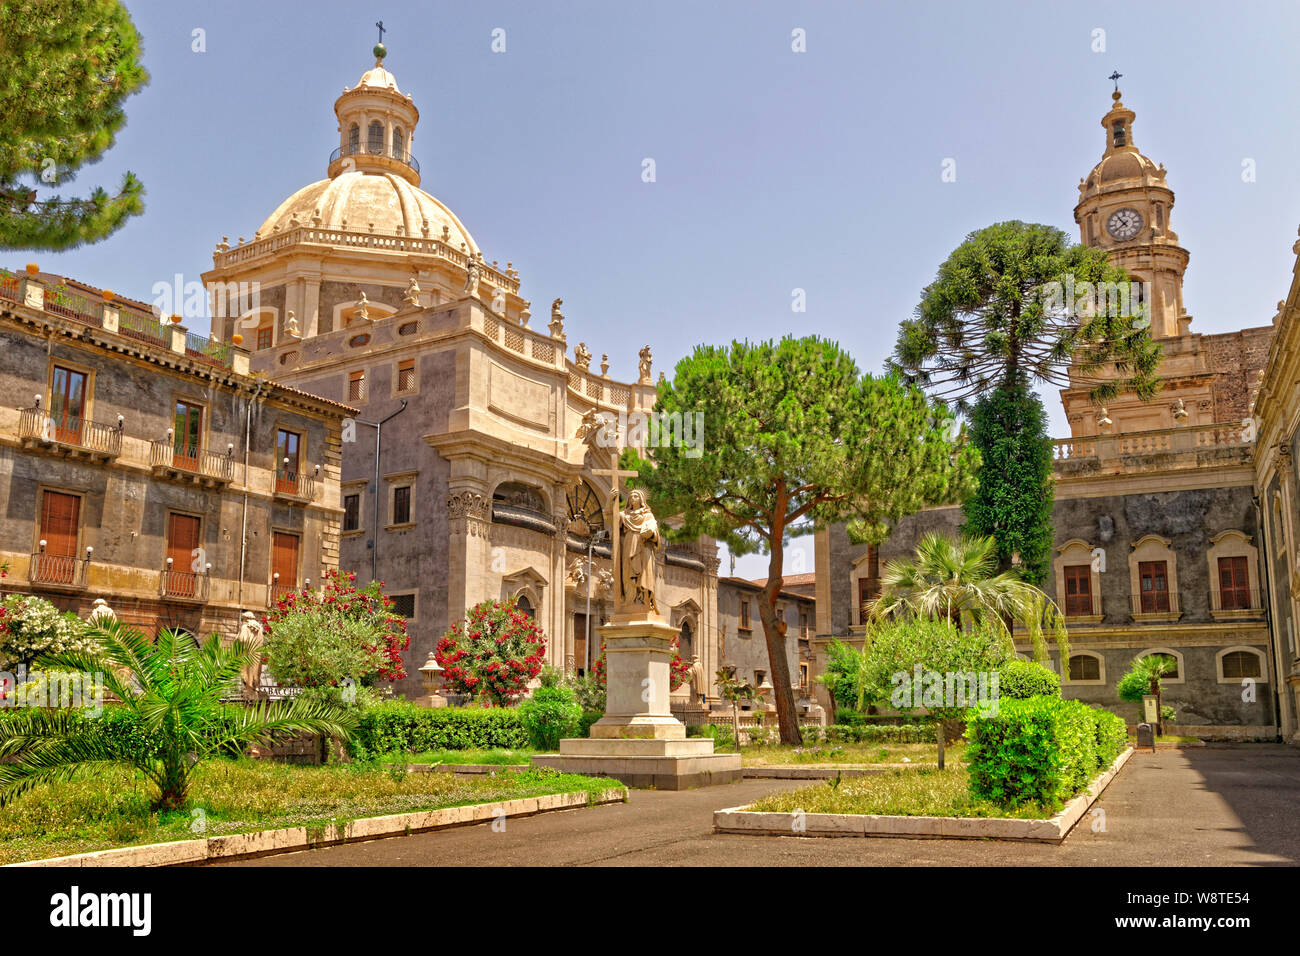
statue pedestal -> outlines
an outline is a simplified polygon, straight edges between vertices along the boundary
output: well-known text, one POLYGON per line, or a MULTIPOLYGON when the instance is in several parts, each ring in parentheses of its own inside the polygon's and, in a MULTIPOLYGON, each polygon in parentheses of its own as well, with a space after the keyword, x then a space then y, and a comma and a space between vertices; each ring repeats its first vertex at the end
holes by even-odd
POLYGON ((675 790, 740 780, 740 754, 714 754, 711 738, 686 738, 685 726, 672 715, 669 700, 671 678, 669 665, 677 630, 657 616, 638 612, 617 613, 611 623, 599 628, 606 645, 607 701, 605 716, 591 726, 591 737, 562 739, 558 753, 533 756, 532 764, 568 772, 613 778, 632 786, 675 790))

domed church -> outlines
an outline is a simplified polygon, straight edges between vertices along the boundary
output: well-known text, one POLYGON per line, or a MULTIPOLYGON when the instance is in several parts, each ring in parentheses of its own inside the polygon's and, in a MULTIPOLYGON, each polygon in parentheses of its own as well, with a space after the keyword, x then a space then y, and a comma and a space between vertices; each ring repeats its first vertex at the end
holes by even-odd
MULTIPOLYGON (((321 178, 282 200, 249 239, 219 243, 205 279, 218 336, 243 340, 254 368, 273 380, 344 403, 357 411, 342 435, 342 479, 333 532, 324 544, 361 583, 379 578, 409 623, 408 681, 399 689, 418 695, 420 669, 445 629, 481 600, 514 600, 545 629, 550 663, 571 673, 588 671, 601 651, 596 629, 611 609, 607 516, 614 451, 591 440, 594 415, 649 413, 657 399, 648 344, 623 339, 602 353, 570 338, 558 296, 535 325, 514 265, 488 259, 459 217, 421 186, 417 106, 386 67, 383 44, 375 47, 375 64, 334 101, 338 138, 321 178), (614 363, 636 372, 626 379, 610 377, 614 363)), ((699 659, 697 673, 712 675, 719 668, 717 547, 711 538, 665 548, 657 603, 681 630, 681 656, 699 659)), ((320 456, 299 438, 284 439, 286 472, 320 456)), ((321 575, 319 568, 303 566, 290 586, 321 575)), ((710 682, 692 698, 716 696, 710 682)))

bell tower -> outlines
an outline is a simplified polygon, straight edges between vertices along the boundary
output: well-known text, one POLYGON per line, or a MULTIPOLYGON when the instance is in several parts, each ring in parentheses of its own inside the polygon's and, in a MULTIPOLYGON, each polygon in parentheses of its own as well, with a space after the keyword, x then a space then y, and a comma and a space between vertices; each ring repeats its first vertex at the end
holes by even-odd
POLYGON ((1159 340, 1187 334, 1191 319, 1183 307, 1182 284, 1190 253, 1180 246, 1170 223, 1175 194, 1167 184, 1165 166, 1156 164, 1137 150, 1133 137, 1134 112, 1123 104, 1117 83, 1120 73, 1111 77, 1116 83, 1111 108, 1100 121, 1107 137, 1103 158, 1079 184, 1079 199, 1073 214, 1079 226, 1081 243, 1107 251, 1111 262, 1126 269, 1133 281, 1142 283, 1144 298, 1150 310, 1153 336, 1159 340))
POLYGON ((411 143, 419 113, 411 97, 401 92, 394 76, 382 64, 387 51, 382 41, 374 46, 375 66, 363 74, 355 87, 344 90, 334 104, 340 140, 339 146, 330 157, 328 176, 332 179, 345 172, 390 173, 402 177, 414 186, 420 186, 419 166, 411 153, 411 143))

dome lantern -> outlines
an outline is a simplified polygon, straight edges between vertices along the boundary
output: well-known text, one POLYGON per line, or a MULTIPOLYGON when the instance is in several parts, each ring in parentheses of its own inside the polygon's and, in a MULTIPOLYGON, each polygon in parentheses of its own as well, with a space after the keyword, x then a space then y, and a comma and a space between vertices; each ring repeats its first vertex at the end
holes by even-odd
POLYGON ((374 67, 362 74, 356 86, 344 90, 335 103, 340 141, 330 158, 327 175, 332 179, 349 172, 396 174, 417 187, 420 183, 419 165, 412 153, 411 146, 419 112, 410 96, 402 93, 393 74, 382 65, 388 51, 381 41, 372 49, 376 59, 374 67))

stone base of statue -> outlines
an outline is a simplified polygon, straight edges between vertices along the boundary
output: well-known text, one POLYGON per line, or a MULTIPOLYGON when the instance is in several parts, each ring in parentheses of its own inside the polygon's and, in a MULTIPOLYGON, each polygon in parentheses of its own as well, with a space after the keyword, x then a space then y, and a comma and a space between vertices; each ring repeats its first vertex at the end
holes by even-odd
POLYGON ((561 739, 559 753, 533 756, 532 764, 567 772, 614 778, 630 786, 675 790, 736 781, 742 776, 740 754, 715 754, 711 738, 687 738, 685 726, 672 715, 669 698, 672 642, 679 632, 657 615, 636 611, 615 613, 613 620, 599 629, 606 645, 607 701, 605 715, 591 727, 590 738, 561 739))

